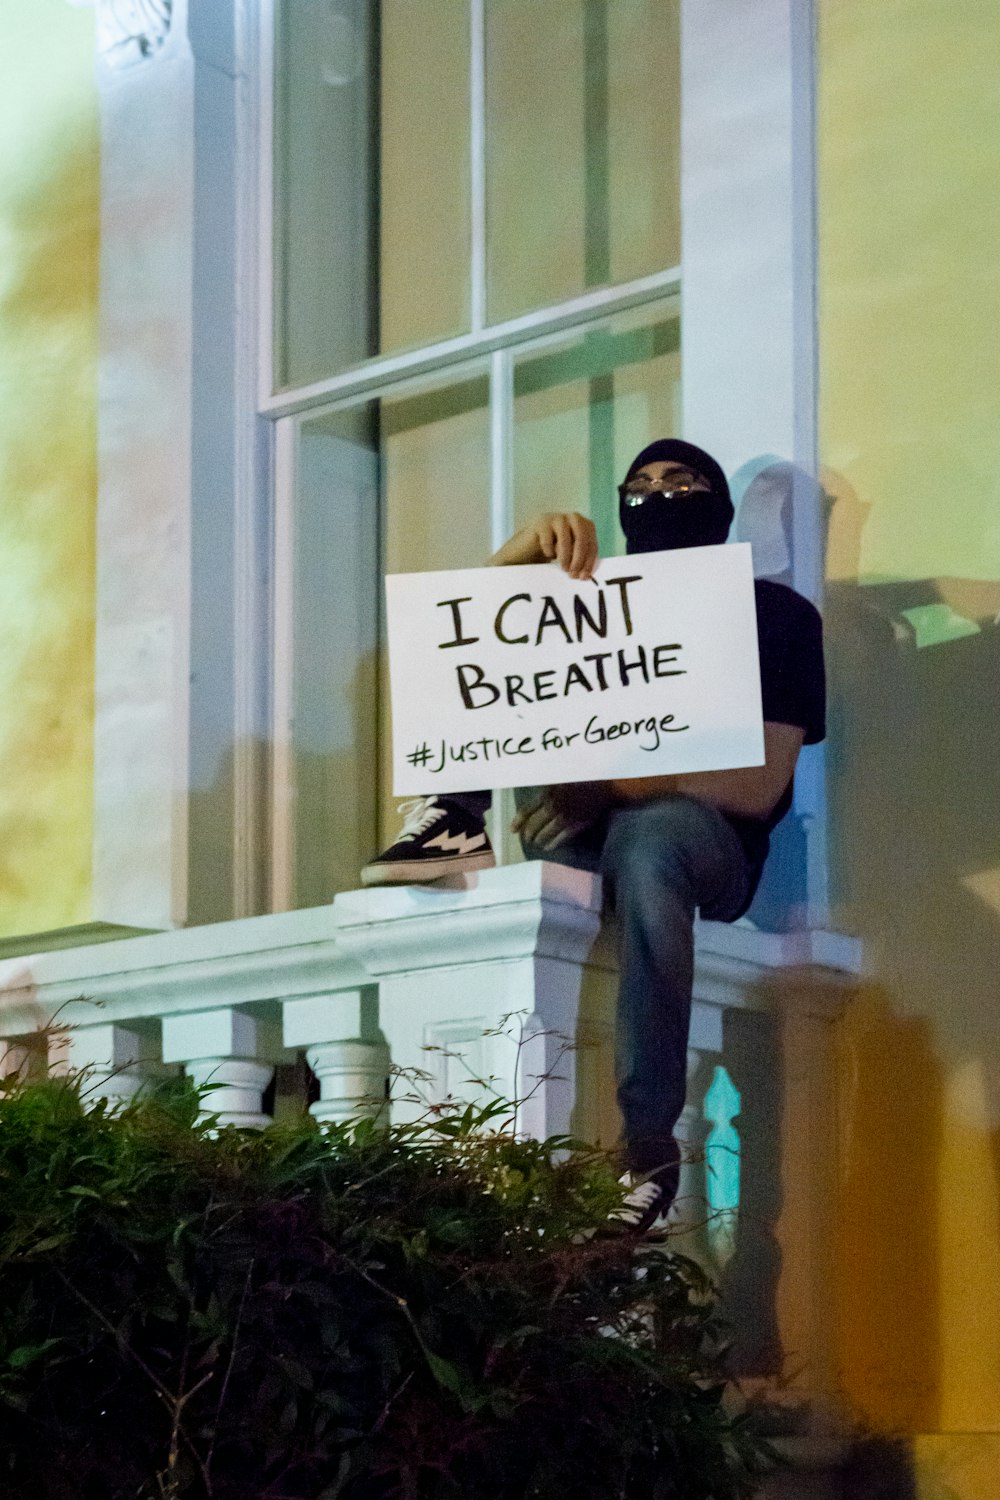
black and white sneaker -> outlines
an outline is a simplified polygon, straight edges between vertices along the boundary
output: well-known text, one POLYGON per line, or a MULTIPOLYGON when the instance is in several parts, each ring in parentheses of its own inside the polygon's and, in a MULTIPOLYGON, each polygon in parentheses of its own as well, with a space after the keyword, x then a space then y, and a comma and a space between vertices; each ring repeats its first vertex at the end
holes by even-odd
POLYGON ((609 1216, 604 1233, 640 1236, 653 1232, 660 1232, 666 1228, 666 1215, 671 1203, 663 1187, 653 1178, 644 1178, 627 1172, 619 1181, 628 1190, 622 1202, 609 1216))
POLYGON ((416 884, 433 881, 452 874, 461 874, 493 867, 496 862, 483 820, 449 798, 428 796, 401 803, 398 809, 405 821, 394 843, 361 870, 361 884, 366 887, 393 884, 416 884))

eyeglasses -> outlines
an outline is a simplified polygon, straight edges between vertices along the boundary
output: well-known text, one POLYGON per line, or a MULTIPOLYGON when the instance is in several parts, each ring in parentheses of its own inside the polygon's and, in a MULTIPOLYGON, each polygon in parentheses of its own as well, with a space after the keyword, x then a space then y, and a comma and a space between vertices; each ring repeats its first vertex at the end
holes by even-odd
POLYGON ((651 494, 662 494, 668 498, 683 496, 696 492, 708 492, 711 488, 705 479, 694 471, 678 470, 660 479, 654 480, 643 477, 638 477, 628 480, 618 487, 619 496, 626 507, 640 507, 651 494))

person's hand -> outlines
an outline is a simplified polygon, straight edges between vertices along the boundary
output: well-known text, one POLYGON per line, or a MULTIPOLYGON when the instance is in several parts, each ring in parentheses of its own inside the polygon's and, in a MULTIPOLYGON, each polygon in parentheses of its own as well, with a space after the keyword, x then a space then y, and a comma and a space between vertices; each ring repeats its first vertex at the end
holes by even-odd
POLYGON ((590 580, 599 558, 596 530, 592 521, 578 513, 546 513, 516 533, 490 560, 495 565, 535 564, 554 559, 574 579, 590 580))
POLYGON ((611 802, 610 789, 605 782, 583 782, 546 788, 537 802, 518 810, 511 824, 512 832, 521 834, 525 843, 541 850, 554 850, 591 825, 605 812, 611 802))

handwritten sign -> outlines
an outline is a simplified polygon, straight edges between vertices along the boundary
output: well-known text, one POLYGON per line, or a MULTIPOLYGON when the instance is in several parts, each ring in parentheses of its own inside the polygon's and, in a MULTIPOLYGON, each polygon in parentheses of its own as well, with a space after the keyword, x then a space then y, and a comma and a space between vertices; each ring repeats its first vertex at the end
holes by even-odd
POLYGON ((621 778, 759 765, 764 759, 756 620, 750 545, 733 544, 602 560, 592 581, 573 580, 555 565, 499 567, 386 577, 395 794, 404 795, 621 778))

